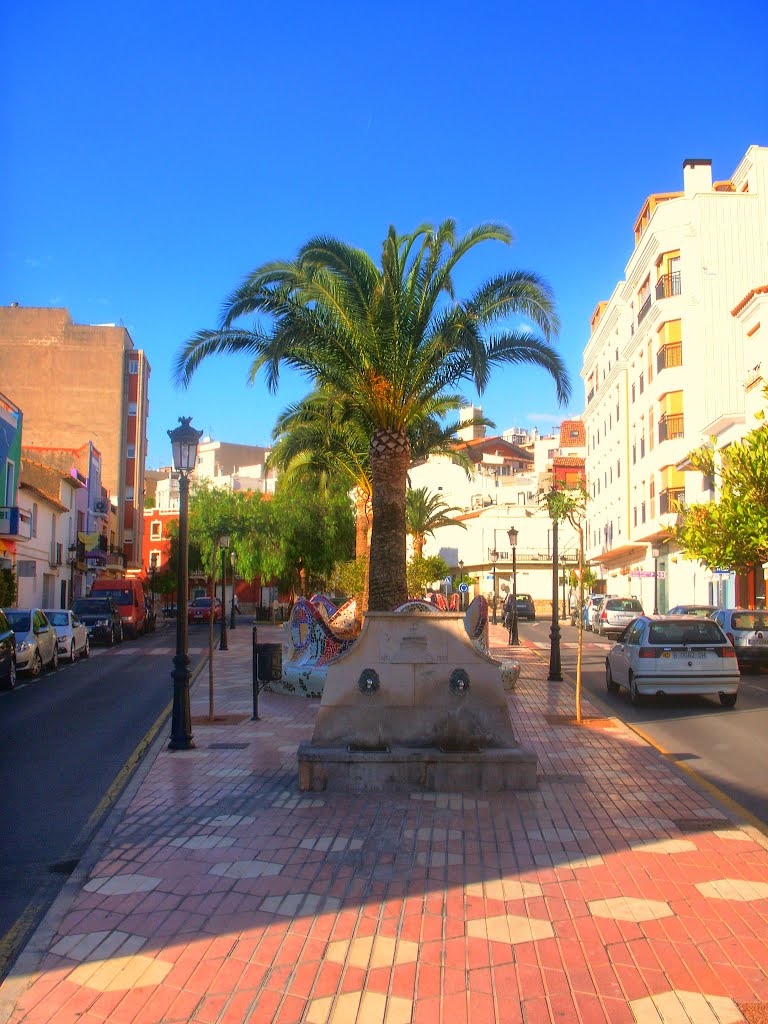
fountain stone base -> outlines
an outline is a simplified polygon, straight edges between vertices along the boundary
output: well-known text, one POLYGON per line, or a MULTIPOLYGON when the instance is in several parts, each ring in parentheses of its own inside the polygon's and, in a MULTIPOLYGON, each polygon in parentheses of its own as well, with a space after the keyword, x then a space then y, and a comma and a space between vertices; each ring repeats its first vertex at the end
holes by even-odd
POLYGON ((462 613, 438 612, 427 614, 370 612, 366 616, 362 632, 354 646, 330 664, 312 740, 299 745, 299 789, 306 791, 414 791, 488 792, 536 789, 537 754, 521 746, 515 737, 501 678, 501 664, 475 646, 467 634, 462 613))

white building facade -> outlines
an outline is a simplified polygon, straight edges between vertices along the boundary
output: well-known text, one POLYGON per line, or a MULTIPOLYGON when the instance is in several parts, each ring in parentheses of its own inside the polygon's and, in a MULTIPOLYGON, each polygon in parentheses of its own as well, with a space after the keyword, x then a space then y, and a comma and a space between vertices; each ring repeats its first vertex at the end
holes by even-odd
POLYGON ((713 182, 711 161, 694 159, 683 162, 683 191, 649 196, 635 224, 635 249, 609 300, 597 304, 583 360, 589 522, 586 541, 588 557, 607 581, 607 592, 638 596, 646 610, 662 610, 681 602, 735 603, 736 580, 733 574, 713 573, 683 556, 669 539, 668 528, 676 516, 677 502, 701 502, 714 498, 713 481, 685 468, 687 454, 713 437, 733 438, 744 434, 746 419, 745 384, 754 355, 745 344, 744 322, 733 311, 755 286, 768 280, 768 148, 752 146, 728 181, 713 182))

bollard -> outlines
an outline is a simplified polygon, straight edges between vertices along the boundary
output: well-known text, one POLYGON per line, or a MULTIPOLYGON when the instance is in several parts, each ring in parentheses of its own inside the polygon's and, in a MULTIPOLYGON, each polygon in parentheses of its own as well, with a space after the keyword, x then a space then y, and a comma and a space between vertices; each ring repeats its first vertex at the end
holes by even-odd
POLYGON ((257 629, 254 625, 252 636, 252 674, 253 696, 253 711, 252 720, 259 720, 258 709, 258 694, 260 689, 269 682, 279 680, 282 675, 282 644, 257 642, 257 629))

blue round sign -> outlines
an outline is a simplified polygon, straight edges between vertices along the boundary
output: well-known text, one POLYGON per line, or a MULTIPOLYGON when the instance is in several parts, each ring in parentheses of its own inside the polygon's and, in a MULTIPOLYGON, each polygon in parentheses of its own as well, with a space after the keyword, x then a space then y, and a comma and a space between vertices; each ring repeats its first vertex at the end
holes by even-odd
POLYGON ((469 588, 468 584, 462 582, 459 586, 458 590, 462 593, 467 593, 469 589, 469 588))

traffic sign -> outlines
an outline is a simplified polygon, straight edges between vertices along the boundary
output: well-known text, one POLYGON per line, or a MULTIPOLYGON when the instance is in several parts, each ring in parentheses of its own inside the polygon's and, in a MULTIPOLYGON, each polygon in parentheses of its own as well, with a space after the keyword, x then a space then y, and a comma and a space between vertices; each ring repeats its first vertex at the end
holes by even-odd
POLYGON ((467 593, 469 589, 469 587, 467 583, 462 582, 459 586, 458 590, 462 593, 467 593))
POLYGON ((447 576, 444 578, 444 582, 447 584, 453 583, 452 582, 452 578, 451 576, 447 576))

